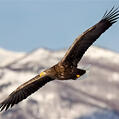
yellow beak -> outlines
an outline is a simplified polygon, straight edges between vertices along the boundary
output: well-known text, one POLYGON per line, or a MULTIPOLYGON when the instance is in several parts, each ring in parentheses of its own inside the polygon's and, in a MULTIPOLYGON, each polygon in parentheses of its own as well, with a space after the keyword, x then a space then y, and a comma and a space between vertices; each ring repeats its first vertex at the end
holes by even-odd
POLYGON ((77 78, 81 77, 79 76, 81 75, 76 75, 77 78))

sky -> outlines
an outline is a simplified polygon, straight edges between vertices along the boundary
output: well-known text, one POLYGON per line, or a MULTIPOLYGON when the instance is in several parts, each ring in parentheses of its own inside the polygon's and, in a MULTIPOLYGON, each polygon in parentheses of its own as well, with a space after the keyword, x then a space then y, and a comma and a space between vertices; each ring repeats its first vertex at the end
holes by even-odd
MULTIPOLYGON (((0 48, 4 48, 8 50, 17 51, 21 51, 28 52, 33 50, 37 48, 47 48, 52 50, 56 50, 67 49, 73 42, 75 38, 87 29, 95 24, 100 21, 106 10, 110 10, 113 6, 118 7, 119 5, 119 0, 0 0, 0 48)), ((113 25, 110 29, 103 34, 101 36, 94 44, 96 46, 112 50, 116 52, 119 52, 119 21, 113 25)))

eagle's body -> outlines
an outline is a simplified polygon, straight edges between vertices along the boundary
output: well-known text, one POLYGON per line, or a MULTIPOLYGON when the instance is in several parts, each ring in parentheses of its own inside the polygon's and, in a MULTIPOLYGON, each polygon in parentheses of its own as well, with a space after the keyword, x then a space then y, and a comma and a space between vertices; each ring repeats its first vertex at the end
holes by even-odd
POLYGON ((79 36, 78 36, 74 42, 68 50, 65 55, 60 62, 48 69, 47 69, 36 76, 30 80, 20 86, 14 91, 1 103, 0 104, 1 112, 4 108, 6 110, 10 107, 11 107, 15 104, 19 103, 21 101, 26 98, 33 93, 43 86, 48 82, 56 79, 61 80, 65 80, 72 79, 74 80, 86 73, 86 70, 82 69, 78 69, 77 66, 78 62, 79 62, 86 51, 97 39, 100 35, 106 31, 110 26, 116 22, 119 17, 119 12, 118 8, 114 9, 114 7, 108 12, 106 11, 102 19, 95 25, 87 30, 79 36))
POLYGON ((72 65, 64 64, 61 62, 59 62, 59 63, 48 69, 44 71, 44 74, 48 75, 47 74, 54 78, 58 79, 59 80, 63 80, 74 79, 74 80, 85 73, 86 71, 82 69, 79 69, 72 65))

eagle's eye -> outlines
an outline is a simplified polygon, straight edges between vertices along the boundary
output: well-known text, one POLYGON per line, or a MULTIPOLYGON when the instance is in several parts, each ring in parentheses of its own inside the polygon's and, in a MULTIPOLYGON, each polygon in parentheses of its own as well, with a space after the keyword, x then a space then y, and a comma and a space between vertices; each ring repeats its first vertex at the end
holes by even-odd
POLYGON ((81 75, 77 74, 76 77, 79 78, 80 76, 81 75))
POLYGON ((40 75, 40 77, 45 75, 46 73, 45 72, 41 72, 40 75))

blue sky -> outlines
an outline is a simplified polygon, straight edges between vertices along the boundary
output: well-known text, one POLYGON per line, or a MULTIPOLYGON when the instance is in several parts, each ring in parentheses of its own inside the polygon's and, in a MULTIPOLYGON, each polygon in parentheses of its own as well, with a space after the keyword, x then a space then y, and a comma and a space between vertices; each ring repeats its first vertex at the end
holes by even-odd
MULTIPOLYGON (((66 49, 71 45, 75 38, 79 35, 84 31, 99 21, 107 9, 110 10, 114 4, 117 8, 118 5, 119 7, 119 0, 0 0, 0 47, 3 48, 10 50, 17 51, 25 51, 27 52, 40 47, 48 48, 53 50, 57 50, 65 48, 66 49)), ((94 45, 112 50, 118 52, 119 52, 119 21, 115 24, 98 39, 94 45)))

